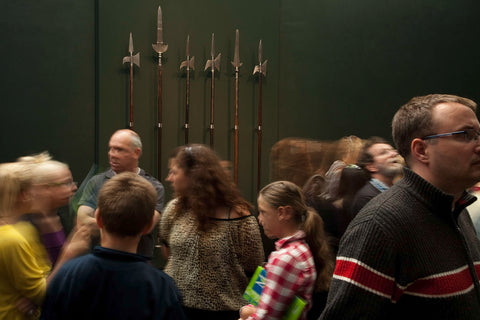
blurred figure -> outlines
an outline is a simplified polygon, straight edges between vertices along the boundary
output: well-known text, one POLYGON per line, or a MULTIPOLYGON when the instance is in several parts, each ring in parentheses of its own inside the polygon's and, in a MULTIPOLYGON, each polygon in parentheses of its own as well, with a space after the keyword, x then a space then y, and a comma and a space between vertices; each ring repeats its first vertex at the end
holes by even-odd
POLYGON ((126 172, 117 175, 105 183, 100 191, 95 217, 101 233, 101 246, 97 246, 93 253, 74 259, 62 267, 49 285, 42 313, 42 319, 73 319, 83 320, 92 317, 96 319, 136 319, 181 320, 186 319, 182 310, 180 294, 172 279, 163 272, 146 263, 146 257, 136 254, 138 244, 142 234, 149 232, 154 222, 154 211, 157 195, 153 186, 146 180, 134 173, 126 172))
MULTIPOLYGON (((480 238, 480 201, 478 200, 471 204, 467 209, 469 213, 475 228, 478 237, 480 238)), ((469 192, 473 195, 479 199, 480 199, 480 183, 476 183, 473 187, 470 188, 469 192)))
POLYGON ((259 219, 265 233, 269 238, 279 239, 276 243, 276 251, 271 253, 265 267, 266 271, 266 282, 256 309, 248 304, 248 308, 240 311, 242 319, 254 320, 259 319, 281 319, 296 295, 307 303, 299 319, 305 320, 310 309, 317 304, 318 311, 312 318, 316 319, 325 304, 320 298, 313 303, 312 298, 314 291, 324 294, 324 300, 329 288, 333 270, 333 262, 323 229, 323 221, 315 211, 307 206, 301 189, 292 182, 284 181, 277 181, 268 185, 261 190, 258 197, 259 219))
POLYGON ((369 180, 368 174, 356 165, 350 164, 339 170, 340 174, 339 187, 336 196, 337 200, 326 199, 320 193, 321 185, 326 186, 322 183, 324 179, 319 175, 312 176, 308 183, 303 188, 303 190, 307 204, 315 209, 322 218, 324 222, 324 228, 328 237, 328 241, 334 255, 338 250, 339 241, 353 217, 350 210, 354 196, 369 180))
MULTIPOLYGON (((42 186, 37 192, 39 210, 39 214, 30 214, 23 217, 30 221, 38 230, 40 234, 41 240, 47 251, 52 265, 55 265, 62 247, 65 242, 67 233, 65 231, 59 213, 59 209, 68 205, 77 188, 76 184, 73 180, 72 175, 67 164, 52 160, 48 154, 44 152, 45 161, 41 161, 33 167, 32 174, 32 183, 36 186, 42 186)), ((32 157, 23 157, 18 161, 30 161, 32 157)), ((65 224, 71 225, 74 221, 69 221, 65 224)), ((74 220, 70 216, 66 217, 63 218, 68 218, 74 220)))
POLYGON ((160 240, 163 244, 162 249, 168 260, 164 270, 174 279, 183 296, 183 302, 188 319, 238 319, 238 309, 246 302, 242 296, 251 275, 259 265, 264 264, 264 255, 258 222, 250 212, 251 206, 240 194, 231 177, 222 166, 219 158, 211 149, 202 145, 194 144, 176 148, 169 162, 170 171, 166 180, 172 185, 176 198, 169 203, 161 217, 159 229, 160 240))
POLYGON ((332 200, 326 199, 323 192, 326 188, 325 179, 319 174, 314 174, 307 182, 302 189, 305 199, 306 204, 314 209, 321 217, 323 221, 326 234, 328 239, 328 243, 333 253, 337 252, 338 244, 344 225, 341 215, 338 214, 337 208, 333 205, 332 200))
POLYGON ((346 225, 343 227, 347 228, 346 227, 353 217, 351 210, 352 203, 354 198, 357 193, 370 179, 369 175, 363 170, 358 166, 354 164, 348 165, 342 170, 339 183, 338 199, 333 202, 333 205, 338 209, 342 211, 342 215, 346 220, 346 225))
POLYGON ((44 297, 47 283, 55 273, 60 265, 69 259, 82 253, 88 246, 88 229, 80 229, 65 246, 55 268, 50 273, 50 265, 47 258, 41 258, 47 255, 41 244, 37 230, 28 222, 20 220, 23 215, 30 212, 40 212, 42 200, 38 198, 42 193, 44 186, 32 184, 33 172, 37 164, 45 160, 44 155, 39 155, 27 161, 0 164, 0 257, 0 319, 33 319, 38 318, 40 306, 44 297))
POLYGON ((349 164, 356 163, 360 153, 362 150, 364 142, 359 138, 353 135, 351 135, 338 140, 336 150, 335 159, 325 174, 325 179, 326 181, 324 191, 322 196, 326 199, 334 201, 334 200, 338 199, 338 195, 340 183, 340 176, 343 168, 349 164))

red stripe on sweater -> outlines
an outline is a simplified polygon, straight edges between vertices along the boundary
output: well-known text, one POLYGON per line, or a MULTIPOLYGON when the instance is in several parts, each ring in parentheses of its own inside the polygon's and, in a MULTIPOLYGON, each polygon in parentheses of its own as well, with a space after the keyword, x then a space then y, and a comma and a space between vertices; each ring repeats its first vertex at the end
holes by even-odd
MULTIPOLYGON (((418 279, 405 287, 400 287, 392 277, 379 272, 357 260, 343 257, 337 257, 336 266, 334 274, 335 278, 352 283, 352 284, 379 295, 390 299, 394 302, 398 301, 403 294, 436 298, 460 295, 473 289, 473 284, 468 265, 451 271, 429 276, 429 277, 418 279)), ((476 274, 480 276, 480 263, 475 263, 476 274)))
POLYGON ((337 257, 336 266, 334 274, 334 277, 341 280, 353 283, 353 284, 380 295, 388 298, 392 297, 396 289, 394 279, 375 270, 356 260, 341 257, 337 257))
MULTIPOLYGON (((467 265, 461 268, 447 272, 416 280, 413 284, 409 285, 405 292, 407 294, 429 297, 443 297, 459 295, 473 289, 473 281, 467 265)), ((475 266, 477 275, 480 274, 480 264, 475 266)))

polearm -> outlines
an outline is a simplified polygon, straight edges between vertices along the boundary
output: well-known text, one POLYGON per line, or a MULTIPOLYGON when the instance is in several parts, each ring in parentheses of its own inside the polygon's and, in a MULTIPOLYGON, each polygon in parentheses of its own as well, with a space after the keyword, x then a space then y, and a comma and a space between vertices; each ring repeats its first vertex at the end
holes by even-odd
POLYGON ((210 68, 211 74, 211 107, 210 114, 211 112, 209 131, 210 129, 210 146, 213 150, 214 140, 214 89, 215 73, 215 69, 220 70, 220 65, 221 53, 218 54, 216 58, 214 55, 215 51, 214 42, 214 35, 212 32, 211 45, 211 60, 207 61, 204 71, 210 68))
POLYGON ((136 65, 140 68, 140 52, 133 56, 133 39, 132 34, 130 31, 129 44, 129 55, 124 57, 123 60, 123 64, 128 63, 129 63, 129 89, 130 101, 129 112, 129 129, 133 130, 133 123, 134 119, 133 114, 133 71, 134 65, 136 65))
POLYGON ((190 70, 194 70, 194 56, 190 57, 189 40, 189 35, 187 36, 186 49, 186 60, 181 62, 180 68, 181 70, 184 66, 186 69, 186 99, 185 118, 185 122, 184 126, 185 130, 185 144, 188 144, 189 130, 189 118, 190 96, 190 70))
POLYGON ((262 40, 260 40, 258 50, 259 64, 254 67, 253 75, 258 73, 259 89, 259 98, 258 115, 257 138, 258 142, 257 157, 257 194, 260 189, 261 183, 261 153, 262 131, 262 78, 266 75, 267 59, 262 64, 262 40))
POLYGON ((152 44, 152 48, 158 53, 158 87, 157 85, 158 93, 158 113, 157 117, 158 141, 157 153, 158 153, 157 159, 158 167, 158 179, 162 178, 161 177, 161 166, 162 132, 162 125, 163 127, 162 118, 162 54, 167 51, 168 45, 163 43, 163 34, 162 15, 162 11, 159 5, 157 16, 157 40, 156 44, 152 44))
POLYGON ((234 56, 234 60, 235 61, 231 62, 235 69, 235 118, 234 123, 235 121, 234 128, 235 133, 234 136, 234 178, 235 184, 238 184, 238 163, 239 153, 238 155, 239 147, 239 88, 239 67, 243 66, 240 61, 239 54, 239 31, 240 30, 236 29, 235 48, 234 56))

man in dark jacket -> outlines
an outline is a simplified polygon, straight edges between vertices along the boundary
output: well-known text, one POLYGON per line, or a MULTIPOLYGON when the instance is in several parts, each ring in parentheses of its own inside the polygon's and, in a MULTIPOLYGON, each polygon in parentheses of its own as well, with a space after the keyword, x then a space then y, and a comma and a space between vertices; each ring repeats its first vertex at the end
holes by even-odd
POLYGON ((352 217, 356 215, 370 200, 393 185, 395 178, 402 173, 403 162, 397 151, 384 139, 379 137, 372 137, 365 143, 357 161, 357 163, 364 171, 370 175, 371 180, 361 188, 354 197, 350 211, 352 217))
POLYGON ((480 318, 480 284, 478 278, 480 262, 480 244, 466 207, 477 199, 464 191, 480 180, 480 125, 475 113, 476 103, 468 99, 450 95, 429 95, 414 98, 400 108, 393 120, 392 128, 393 138, 400 154, 404 157, 409 168, 404 168, 404 178, 370 201, 359 213, 350 224, 340 243, 335 270, 325 310, 319 319, 426 319, 471 320, 480 318))

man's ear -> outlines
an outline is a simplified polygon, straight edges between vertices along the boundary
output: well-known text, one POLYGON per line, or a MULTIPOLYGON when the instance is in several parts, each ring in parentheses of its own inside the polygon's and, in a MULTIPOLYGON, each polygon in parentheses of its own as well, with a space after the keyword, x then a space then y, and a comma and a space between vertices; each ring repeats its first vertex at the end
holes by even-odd
POLYGON ((377 172, 378 170, 377 166, 372 162, 365 165, 365 168, 368 172, 373 173, 377 172))
POLYGON ((100 229, 103 229, 103 221, 99 213, 99 209, 97 208, 94 213, 97 224, 100 229))
POLYGON ((429 161, 428 143, 424 140, 417 138, 415 138, 411 143, 411 156, 416 159, 420 162, 427 164, 429 161))
POLYGON ((137 148, 134 149, 134 152, 138 160, 140 158, 142 151, 141 149, 137 147, 137 148))

